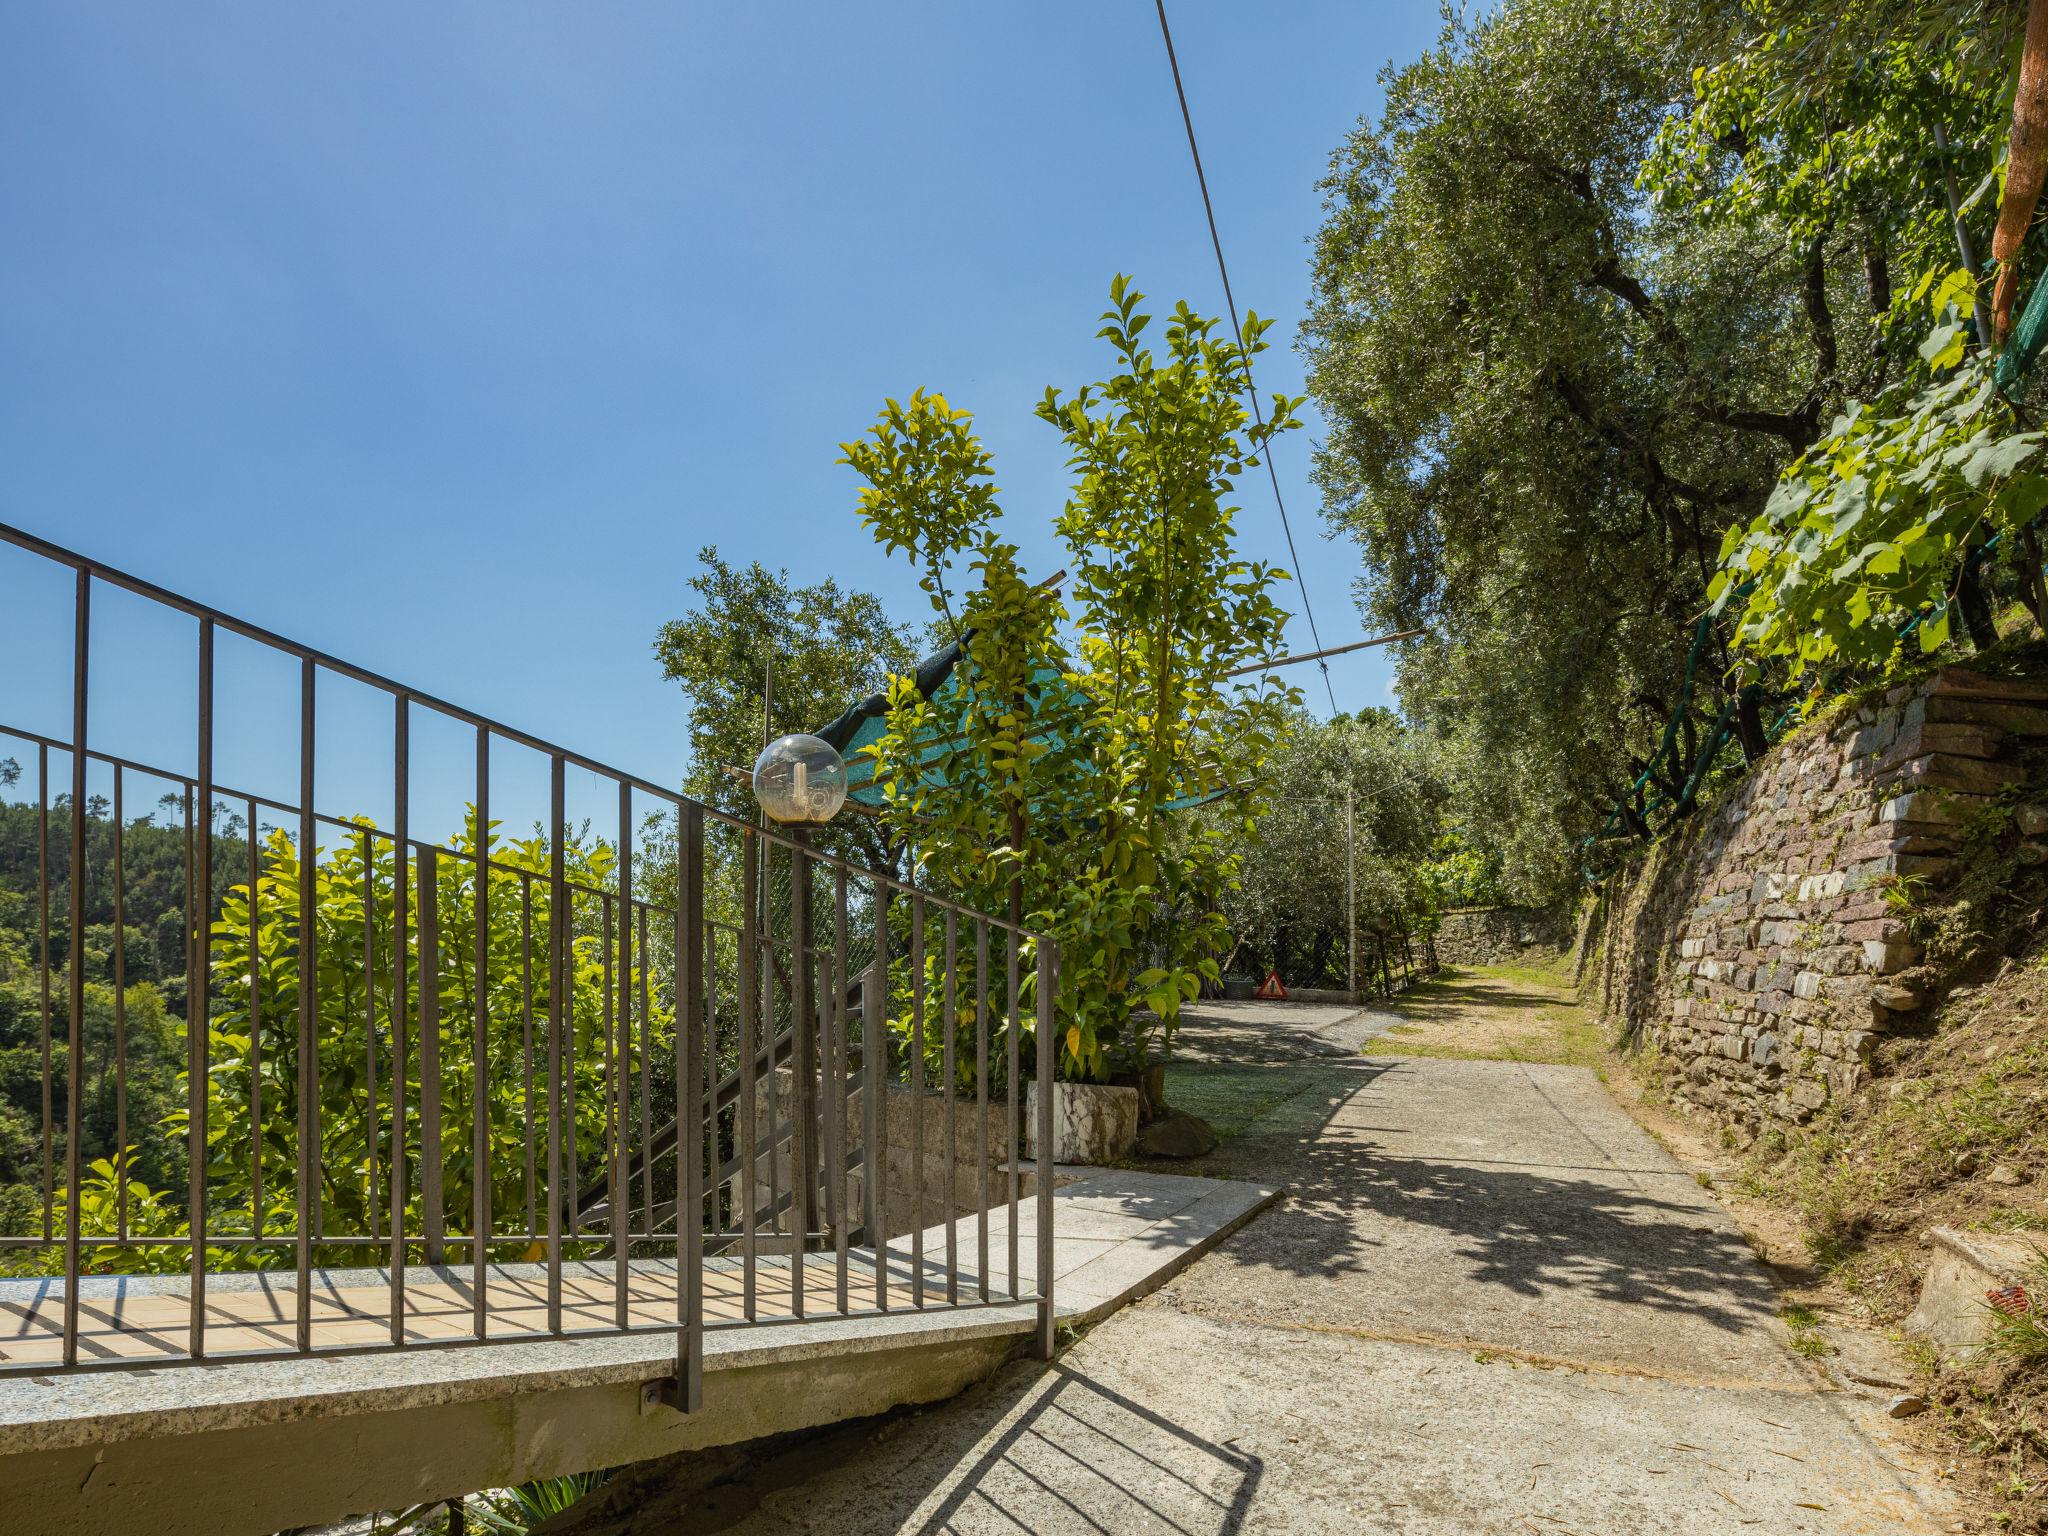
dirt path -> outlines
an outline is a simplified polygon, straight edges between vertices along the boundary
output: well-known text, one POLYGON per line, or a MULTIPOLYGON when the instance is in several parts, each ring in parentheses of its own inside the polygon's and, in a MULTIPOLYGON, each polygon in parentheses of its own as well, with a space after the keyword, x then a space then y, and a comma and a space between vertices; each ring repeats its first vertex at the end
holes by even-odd
POLYGON ((690 1486, 683 1468, 635 1473, 579 1532, 1408 1532, 1931 1532, 1952 1529, 1951 1507, 1901 1469, 1878 1404, 1839 1392, 1790 1350, 1770 1280, 1709 1194, 1622 1111, 1588 1068, 1528 1058, 1571 1058, 1576 1025, 1554 989, 1515 972, 1440 983, 1390 1012, 1220 1004, 1189 1020, 1169 1097, 1216 1122, 1225 1139, 1198 1171, 1284 1182, 1290 1197, 1159 1293, 1102 1324, 1049 1369, 1021 1362, 952 1404, 842 1430, 690 1486), (1458 1059, 1480 1050, 1517 1059, 1458 1059))

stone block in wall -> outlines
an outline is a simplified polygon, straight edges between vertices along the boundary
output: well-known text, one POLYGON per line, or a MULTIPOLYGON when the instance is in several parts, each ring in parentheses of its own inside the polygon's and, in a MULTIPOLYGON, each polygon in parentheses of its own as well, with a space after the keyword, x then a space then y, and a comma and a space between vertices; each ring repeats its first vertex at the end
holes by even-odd
POLYGON ((2048 706, 2048 680, 2002 676, 1979 671, 1966 665, 1953 664, 1940 667, 1925 687, 1929 697, 1936 697, 2034 703, 2048 706))
POLYGON ((1887 772, 1884 782, 1898 790, 1932 789, 1964 794, 1995 795, 2011 784, 2021 782, 2026 776, 2016 763, 1940 754, 1929 754, 1907 760, 1887 772))
POLYGON ((1880 766, 1887 769, 1894 768, 1911 759, 1936 754, 1951 757, 1990 759, 1998 755, 2006 739, 2005 733, 1993 727, 1970 722, 1935 723, 1922 720, 1900 735, 1880 766))
MULTIPOLYGON (((1991 803, 1988 795, 1938 791, 1921 788, 1893 796, 1878 807, 1876 822, 1886 828, 1908 827, 1946 829, 1957 827, 1974 812, 1991 803)), ((1896 837, 1901 834, 1894 830, 1887 835, 1896 837)))
POLYGON ((1873 974, 1886 975, 1903 970, 1916 963, 1920 957, 1920 948, 1904 937, 1867 940, 1862 943, 1862 957, 1865 970, 1873 974))
POLYGON ((1831 900, 1840 896, 1846 882, 1846 874, 1838 869, 1830 869, 1823 873, 1810 874, 1800 881, 1797 891, 1797 899, 1802 903, 1831 900))
POLYGON ((1996 729, 2009 735, 2030 738, 2048 738, 2048 708, 2032 703, 2021 703, 1952 696, 1930 696, 1924 700, 1924 717, 1928 722, 1972 724, 1996 729))

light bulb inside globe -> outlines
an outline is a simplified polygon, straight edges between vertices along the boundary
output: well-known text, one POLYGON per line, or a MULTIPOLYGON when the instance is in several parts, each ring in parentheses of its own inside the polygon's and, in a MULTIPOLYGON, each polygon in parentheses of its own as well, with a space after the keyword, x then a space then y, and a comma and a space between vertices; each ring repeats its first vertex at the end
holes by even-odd
POLYGON ((758 803, 770 820, 783 824, 816 825, 830 821, 844 802, 847 790, 845 765, 839 753, 825 741, 807 734, 792 734, 771 742, 757 758, 753 772, 753 784, 758 803))

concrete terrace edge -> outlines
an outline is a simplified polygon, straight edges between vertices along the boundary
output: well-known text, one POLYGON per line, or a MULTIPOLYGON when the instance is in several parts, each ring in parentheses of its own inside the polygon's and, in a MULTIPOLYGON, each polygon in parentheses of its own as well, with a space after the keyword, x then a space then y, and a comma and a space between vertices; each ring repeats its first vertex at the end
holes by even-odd
POLYGON ((1284 1186, 1253 1185, 1236 1181, 1214 1181, 1221 1187, 1194 1206, 1246 1202, 1226 1216, 1197 1243, 1183 1249, 1141 1275, 1113 1280, 1109 1262, 1114 1254, 1095 1259, 1059 1280, 1055 1295, 1057 1316, 1083 1327, 1099 1322, 1119 1309, 1158 1290, 1280 1200, 1287 1194, 1284 1186), (1059 1300, 1061 1296, 1071 1297, 1078 1285, 1086 1296, 1089 1285, 1115 1284, 1118 1289, 1077 1306, 1059 1300))
MULTIPOLYGON (((639 1335, 473 1344, 402 1352, 327 1355, 26 1377, 0 1381, 0 1487, 12 1458, 126 1441, 173 1438, 241 1428, 449 1406, 587 1387, 638 1386, 673 1373, 676 1353, 669 1335, 639 1335)), ((990 1303, 969 1307, 706 1330, 706 1374, 1025 1338, 1036 1326, 1036 1303, 990 1303)), ((1246 1183, 1152 1174, 1144 1182, 1207 1186, 1175 1219, 1196 1219, 1188 1241, 1170 1245, 1124 1242, 1055 1280, 1056 1313, 1063 1322, 1089 1325, 1162 1285, 1271 1205, 1282 1191, 1246 1183)), ((1120 1183, 1118 1174, 1087 1170, 1094 1176, 1060 1183, 1071 1194, 1120 1183)))

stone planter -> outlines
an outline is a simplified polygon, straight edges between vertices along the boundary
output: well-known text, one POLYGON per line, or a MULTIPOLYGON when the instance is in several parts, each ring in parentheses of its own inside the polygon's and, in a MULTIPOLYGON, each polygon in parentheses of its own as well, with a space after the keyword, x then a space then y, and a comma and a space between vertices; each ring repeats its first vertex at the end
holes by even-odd
MULTIPOLYGON (((1051 1162, 1058 1164, 1106 1165, 1129 1159, 1135 1146, 1139 1114, 1139 1093, 1134 1087, 1059 1082, 1053 1085, 1052 1115, 1054 1130, 1051 1162)), ((1040 1082, 1033 1080, 1027 1087, 1024 1148, 1028 1157, 1043 1160, 1036 1144, 1040 1082)))

